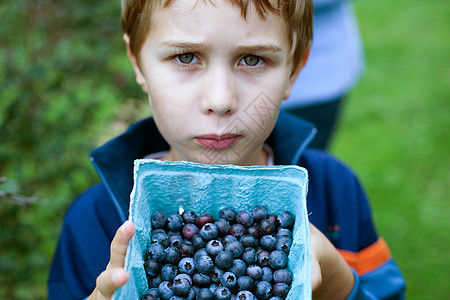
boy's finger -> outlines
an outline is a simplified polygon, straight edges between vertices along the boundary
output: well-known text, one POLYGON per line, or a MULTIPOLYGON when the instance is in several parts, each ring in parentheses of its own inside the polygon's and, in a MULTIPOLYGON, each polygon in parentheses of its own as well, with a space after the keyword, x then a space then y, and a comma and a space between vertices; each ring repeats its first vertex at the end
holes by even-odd
POLYGON ((102 299, 101 295, 106 299, 111 299, 112 295, 114 294, 115 290, 124 284, 128 281, 129 277, 128 273, 124 270, 120 268, 113 268, 115 269, 110 269, 103 272, 98 276, 97 281, 97 291, 101 294, 100 299, 102 299))
POLYGON ((112 268, 123 268, 124 266, 125 259, 127 247, 129 242, 135 233, 135 229, 133 223, 130 221, 126 221, 121 225, 117 231, 115 236, 111 244, 110 264, 108 265, 112 268))

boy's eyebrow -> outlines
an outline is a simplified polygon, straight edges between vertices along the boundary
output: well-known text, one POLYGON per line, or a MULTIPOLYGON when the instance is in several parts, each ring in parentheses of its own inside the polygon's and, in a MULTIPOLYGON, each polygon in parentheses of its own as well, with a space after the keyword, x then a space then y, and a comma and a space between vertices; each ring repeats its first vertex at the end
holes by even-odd
POLYGON ((177 48, 196 49, 201 49, 205 48, 206 45, 203 43, 188 42, 172 41, 168 40, 170 41, 166 41, 162 42, 162 45, 177 48))
MULTIPOLYGON (((275 44, 269 43, 264 43, 266 44, 244 45, 237 47, 237 52, 246 52, 250 53, 254 52, 263 51, 278 52, 282 51, 281 47, 280 47, 275 44)), ((190 49, 202 49, 206 48, 206 44, 202 43, 175 41, 165 41, 161 45, 177 48, 190 49)))
POLYGON ((239 46, 237 49, 238 52, 247 52, 249 53, 261 51, 268 52, 266 51, 273 52, 279 52, 283 50, 278 46, 274 44, 268 43, 265 44, 247 45, 239 46))

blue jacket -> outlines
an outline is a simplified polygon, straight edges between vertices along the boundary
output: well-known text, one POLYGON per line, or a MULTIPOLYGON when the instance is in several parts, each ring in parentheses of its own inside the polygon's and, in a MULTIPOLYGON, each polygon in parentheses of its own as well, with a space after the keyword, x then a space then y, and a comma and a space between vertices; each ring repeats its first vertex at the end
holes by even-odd
MULTIPOLYGON (((306 168, 309 175, 309 188, 307 198, 307 205, 311 222, 331 240, 355 272, 356 284, 349 299, 403 299, 405 283, 400 271, 391 257, 387 245, 377 234, 372 221, 370 207, 365 195, 354 174, 344 165, 325 152, 306 149, 308 142, 314 136, 315 130, 312 125, 288 114, 281 113, 273 132, 266 142, 273 148, 275 164, 297 164, 306 168)), ((110 244, 117 229, 128 217, 129 196, 133 185, 133 161, 150 153, 168 150, 169 146, 159 133, 152 119, 150 118, 134 124, 123 134, 91 153, 91 159, 100 176, 102 182, 90 188, 73 203, 67 212, 51 270, 48 285, 50 299, 83 299, 91 293, 95 286, 97 277, 105 268, 109 260, 110 244)))

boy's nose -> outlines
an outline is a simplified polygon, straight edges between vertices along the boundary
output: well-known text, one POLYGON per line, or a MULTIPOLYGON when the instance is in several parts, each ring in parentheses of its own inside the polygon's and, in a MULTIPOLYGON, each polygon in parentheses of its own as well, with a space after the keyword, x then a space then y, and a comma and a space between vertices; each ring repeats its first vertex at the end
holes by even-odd
POLYGON ((220 115, 231 114, 235 112, 236 108, 236 100, 237 95, 236 94, 235 85, 233 81, 233 76, 232 72, 228 72, 225 70, 217 70, 219 71, 212 72, 206 76, 203 94, 202 108, 205 113, 213 113, 220 115))

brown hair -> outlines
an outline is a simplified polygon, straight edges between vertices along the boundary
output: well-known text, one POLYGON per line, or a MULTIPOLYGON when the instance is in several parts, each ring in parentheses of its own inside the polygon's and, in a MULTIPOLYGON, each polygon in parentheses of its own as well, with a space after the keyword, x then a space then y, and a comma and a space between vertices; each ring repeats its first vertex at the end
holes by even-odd
MULTIPOLYGON (((253 6, 258 14, 264 19, 267 14, 271 13, 275 13, 284 17, 287 22, 289 30, 289 40, 292 50, 294 68, 298 65, 304 52, 312 39, 312 21, 313 9, 312 0, 228 0, 234 5, 240 8, 242 16, 245 20, 249 6, 253 6)), ((139 54, 151 25, 151 14, 157 6, 165 8, 170 6, 174 0, 122 0, 122 17, 121 22, 124 33, 129 35, 130 49, 139 62, 139 54)), ((206 0, 212 3, 214 0, 206 0)))

